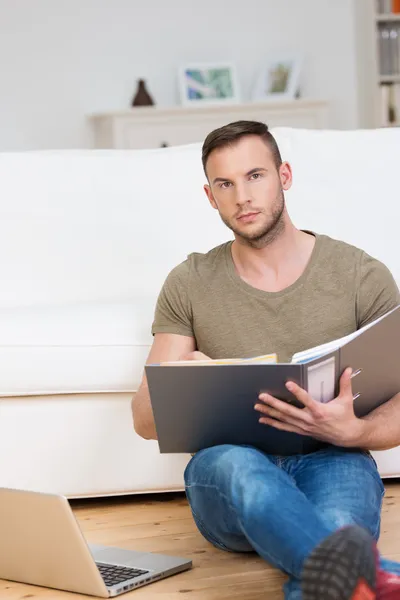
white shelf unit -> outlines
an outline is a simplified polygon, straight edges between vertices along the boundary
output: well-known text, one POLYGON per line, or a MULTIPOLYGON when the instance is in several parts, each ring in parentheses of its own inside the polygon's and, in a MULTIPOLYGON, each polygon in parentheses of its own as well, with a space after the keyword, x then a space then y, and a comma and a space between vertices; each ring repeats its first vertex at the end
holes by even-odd
POLYGON ((379 78, 379 82, 382 83, 400 83, 400 75, 380 75, 379 78))
POLYGON ((400 121, 400 114, 392 115, 394 123, 388 123, 387 112, 383 115, 382 100, 382 85, 388 88, 390 84, 394 86, 400 84, 400 49, 398 58, 399 70, 389 70, 385 72, 382 68, 380 41, 380 33, 386 26, 388 30, 397 29, 398 24, 400 35, 400 13, 389 13, 386 7, 385 12, 379 12, 378 6, 382 4, 376 0, 352 0, 354 9, 355 50, 356 54, 356 74, 359 118, 358 123, 358 128, 375 128, 393 126, 400 121))
MULTIPOLYGON (((375 12, 374 18, 375 22, 376 46, 377 59, 378 105, 378 121, 376 125, 386 127, 398 127, 400 122, 400 13, 383 13, 375 12)), ((377 10, 377 4, 374 9, 377 10)))
POLYGON ((113 148, 120 149, 152 149, 164 146, 173 146, 201 142, 210 131, 232 121, 246 119, 263 121, 271 127, 291 127, 321 129, 329 127, 329 103, 323 100, 299 99, 291 101, 236 104, 195 107, 139 107, 123 111, 92 115, 88 117, 92 135, 92 144, 94 148, 103 149, 113 148))
POLYGON ((381 13, 376 15, 376 21, 379 23, 391 22, 395 22, 400 21, 400 13, 387 13, 383 14, 381 13))

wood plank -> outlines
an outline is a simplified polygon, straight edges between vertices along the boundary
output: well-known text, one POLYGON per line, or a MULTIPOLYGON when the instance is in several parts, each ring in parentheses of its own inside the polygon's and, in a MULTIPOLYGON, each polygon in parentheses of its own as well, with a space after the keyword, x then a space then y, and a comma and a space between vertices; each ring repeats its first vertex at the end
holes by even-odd
MULTIPOLYGON (((121 497, 117 498, 72 501, 71 505, 78 521, 89 542, 123 547, 141 551, 163 552, 191 558, 194 564, 194 569, 120 596, 122 598, 140 600, 229 600, 233 599, 252 600, 283 600, 282 587, 286 577, 268 565, 256 554, 242 554, 223 552, 210 545, 198 532, 193 521, 189 507, 183 494, 173 493, 162 495, 121 497)), ((386 484, 386 492, 382 512, 382 527, 380 549, 387 558, 400 561, 400 481, 391 481, 386 484)), ((0 597, 9 600, 82 600, 90 597, 81 595, 0 580, 0 597)))

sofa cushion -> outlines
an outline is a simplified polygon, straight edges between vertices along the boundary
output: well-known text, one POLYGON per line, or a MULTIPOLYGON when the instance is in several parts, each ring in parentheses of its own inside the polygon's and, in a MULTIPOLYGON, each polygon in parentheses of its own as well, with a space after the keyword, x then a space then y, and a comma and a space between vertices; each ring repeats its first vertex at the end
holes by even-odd
POLYGON ((155 300, 138 296, 134 302, 106 303, 91 303, 45 307, 29 307, 0 310, 0 361, 1 367, 0 396, 33 395, 91 392, 132 392, 136 390, 141 380, 143 368, 152 340, 150 329, 155 300))
POLYGON ((216 212, 212 210, 202 188, 205 180, 201 164, 201 146, 195 145, 186 147, 136 151, 71 151, 4 153, 0 155, 0 307, 92 302, 119 302, 124 299, 156 295, 169 271, 192 251, 205 251, 231 237, 216 212))
POLYGON ((282 128, 275 133, 281 146, 284 159, 290 162, 293 172, 293 186, 286 196, 290 216, 296 226, 326 234, 359 247, 386 264, 400 285, 400 271, 398 226, 400 217, 398 170, 400 142, 400 128, 390 128, 374 130, 332 131, 292 129, 282 128))

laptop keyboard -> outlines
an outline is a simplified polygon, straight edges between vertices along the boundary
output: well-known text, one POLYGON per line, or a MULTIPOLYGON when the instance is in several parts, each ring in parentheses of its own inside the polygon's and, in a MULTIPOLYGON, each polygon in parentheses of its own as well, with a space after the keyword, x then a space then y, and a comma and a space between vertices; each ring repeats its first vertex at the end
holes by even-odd
POLYGON ((112 586, 116 585, 133 578, 138 577, 149 572, 149 571, 127 567, 115 565, 100 563, 96 563, 106 586, 112 586))

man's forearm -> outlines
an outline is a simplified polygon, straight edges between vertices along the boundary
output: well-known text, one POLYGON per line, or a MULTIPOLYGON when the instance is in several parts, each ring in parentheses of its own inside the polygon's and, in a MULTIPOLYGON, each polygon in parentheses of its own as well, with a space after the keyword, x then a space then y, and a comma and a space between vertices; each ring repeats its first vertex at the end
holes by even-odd
POLYGON ((142 385, 132 400, 132 411, 135 431, 142 437, 146 439, 157 439, 157 435, 153 415, 148 387, 146 384, 142 384, 142 385))
POLYGON ((391 399, 373 411, 362 419, 364 427, 361 433, 360 439, 357 445, 362 448, 370 450, 386 450, 400 445, 400 392, 391 399))

